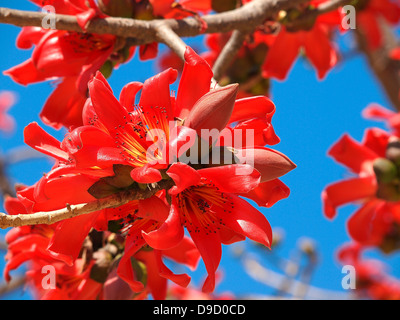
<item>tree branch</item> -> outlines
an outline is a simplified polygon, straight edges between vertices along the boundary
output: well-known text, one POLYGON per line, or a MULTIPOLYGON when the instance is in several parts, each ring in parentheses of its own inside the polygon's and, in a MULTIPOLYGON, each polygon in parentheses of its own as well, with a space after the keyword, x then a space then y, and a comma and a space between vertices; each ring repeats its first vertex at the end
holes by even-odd
POLYGON ((399 97, 400 87, 400 62, 390 58, 390 52, 398 46, 397 39, 393 31, 385 21, 381 20, 379 24, 382 34, 382 39, 383 43, 380 49, 375 50, 371 50, 368 43, 367 37, 361 29, 356 29, 355 33, 359 49, 365 55, 372 70, 385 91, 387 96, 395 109, 400 110, 400 101, 399 97))
POLYGON ((160 22, 156 29, 156 33, 158 41, 159 42, 163 43, 166 45, 173 51, 183 60, 184 60, 184 54, 186 49, 186 45, 182 39, 168 26, 168 24, 160 22))
MULTIPOLYGON (((141 44, 151 43, 159 40, 159 27, 161 21, 180 37, 188 37, 200 35, 202 33, 223 33, 235 30, 240 30, 244 31, 251 30, 262 24, 268 17, 272 17, 280 11, 293 7, 303 3, 307 3, 311 0, 256 0, 234 10, 212 15, 208 15, 201 17, 207 25, 206 31, 202 30, 201 22, 193 18, 187 18, 179 20, 170 19, 145 21, 141 20, 122 18, 109 17, 104 19, 95 19, 90 22, 87 27, 87 33, 110 34, 126 38, 133 38, 140 39, 141 44)), ((29 26, 33 26, 42 27, 42 21, 48 14, 44 13, 24 11, 5 8, 0 8, 0 23, 4 23, 22 27, 29 26)), ((74 32, 83 32, 78 24, 75 16, 56 14, 56 29, 74 32)))
POLYGON ((331 0, 331 1, 323 3, 317 7, 311 10, 307 11, 294 21, 289 23, 288 22, 288 27, 292 28, 296 28, 296 26, 302 25, 308 21, 319 18, 318 17, 318 16, 334 11, 338 9, 343 6, 351 4, 354 0, 331 0))
POLYGON ((2 193, 3 197, 10 196, 14 195, 14 192, 10 182, 7 176, 6 170, 6 166, 5 159, 0 157, 0 196, 2 193))
POLYGON ((8 215, 0 212, 0 228, 5 229, 11 227, 17 227, 29 225, 45 224, 49 225, 63 220, 73 218, 82 215, 91 213, 105 209, 119 207, 135 200, 142 200, 147 199, 155 195, 159 191, 163 189, 168 189, 173 186, 173 180, 163 180, 153 187, 145 190, 134 190, 124 191, 103 199, 99 199, 85 204, 71 205, 67 204, 65 208, 47 212, 40 212, 29 214, 8 215))

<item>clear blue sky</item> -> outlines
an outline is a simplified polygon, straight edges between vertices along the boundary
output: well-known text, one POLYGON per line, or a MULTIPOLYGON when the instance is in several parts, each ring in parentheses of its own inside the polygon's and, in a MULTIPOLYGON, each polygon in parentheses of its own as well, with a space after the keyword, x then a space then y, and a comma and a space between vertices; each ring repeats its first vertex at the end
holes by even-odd
MULTIPOLYGON (((322 213, 320 195, 325 185, 349 175, 345 169, 326 156, 327 149, 346 131, 359 141, 365 129, 379 124, 362 119, 361 110, 373 101, 389 107, 389 105, 378 84, 369 70, 363 57, 353 57, 342 62, 333 70, 323 82, 317 81, 315 73, 305 60, 299 60, 286 82, 273 82, 272 98, 278 108, 273 120, 274 127, 282 142, 274 148, 287 154, 299 167, 282 179, 291 189, 291 196, 269 209, 261 209, 273 226, 285 229, 285 242, 277 253, 284 257, 289 257, 291 251, 301 237, 308 237, 315 240, 320 254, 320 263, 312 281, 313 286, 340 291, 342 275, 341 268, 335 260, 335 252, 340 245, 349 240, 345 227, 345 221, 356 207, 350 206, 340 210, 338 218, 332 222, 325 219, 322 213)), ((0 152, 6 152, 14 147, 23 145, 23 129, 29 122, 36 121, 41 123, 38 114, 53 88, 49 82, 25 87, 16 84, 7 77, 0 75, 0 90, 11 90, 18 94, 18 102, 11 111, 18 124, 17 130, 10 136, 0 135, 0 152)), ((230 249, 226 246, 220 268, 224 272, 224 277, 216 292, 229 291, 238 294, 268 294, 270 290, 245 275, 239 263, 233 258, 230 249)), ((123 85, 131 81, 143 81, 158 71, 152 62, 140 63, 136 58, 116 71, 109 80, 115 93, 119 93, 123 85)), ((25 60, 30 56, 30 51, 18 50, 15 46, 15 40, 20 28, 0 24, 0 32, 2 36, 2 49, 0 53, 0 70, 3 71, 25 60)), ((49 160, 35 160, 11 167, 9 172, 15 181, 31 185, 52 166, 49 160)), ((28 10, 36 8, 28 1, 22 0, 16 1, 0 0, 0 6, 28 10)), ((351 51, 351 37, 346 36, 339 40, 342 51, 351 51)), ((205 270, 201 262, 198 271, 194 273, 194 283, 200 284, 205 274, 205 270)), ((398 254, 389 257, 393 271, 400 266, 398 254)), ((202 39, 186 41, 197 48, 202 47, 202 39)), ((29 295, 19 292, 7 298, 29 298, 29 295)), ((46 129, 60 139, 65 132, 46 129)), ((0 261, 0 270, 4 262, 0 261)), ((268 267, 267 259, 263 259, 268 267)))

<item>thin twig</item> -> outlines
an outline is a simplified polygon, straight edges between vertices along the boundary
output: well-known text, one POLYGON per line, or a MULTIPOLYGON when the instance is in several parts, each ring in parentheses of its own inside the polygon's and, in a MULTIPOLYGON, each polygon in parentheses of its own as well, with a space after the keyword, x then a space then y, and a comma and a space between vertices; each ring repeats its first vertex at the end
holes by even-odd
POLYGON ((218 81, 220 80, 233 61, 243 44, 247 35, 248 34, 239 30, 235 30, 221 52, 216 61, 213 67, 214 78, 218 81))
POLYGON ((183 60, 184 60, 184 55, 186 47, 186 45, 182 39, 166 24, 164 23, 159 23, 159 25, 156 29, 157 33, 158 41, 165 44, 183 60))
POLYGON ((11 227, 17 227, 29 225, 46 224, 52 224, 63 220, 68 219, 82 215, 91 213, 105 209, 119 207, 135 200, 140 200, 147 199, 151 197, 161 190, 170 188, 173 184, 172 180, 163 180, 150 189, 143 190, 136 190, 124 191, 103 199, 99 199, 88 203, 73 205, 66 204, 65 208, 57 210, 45 212, 39 212, 31 214, 8 215, 0 212, 0 228, 5 229, 11 227))
MULTIPOLYGON (((266 268, 255 258, 250 255, 246 255, 242 260, 244 268, 247 274, 257 281, 266 285, 273 288, 280 289, 283 280, 284 282, 285 276, 281 274, 266 268)), ((327 290, 319 288, 312 286, 308 286, 308 291, 305 297, 307 299, 330 300, 345 300, 349 299, 349 295, 345 293, 327 290)), ((297 280, 293 280, 293 286, 289 288, 287 293, 290 295, 295 296, 298 286, 304 286, 304 283, 297 280)))
POLYGON ((6 172, 6 165, 4 160, 5 159, 0 157, 0 196, 2 193, 3 197, 10 196, 14 195, 14 192, 6 172))
MULTIPOLYGON (((109 17, 102 19, 95 19, 90 22, 87 27, 87 33, 106 34, 110 34, 126 38, 133 38, 142 40, 141 44, 150 43, 160 40, 157 34, 157 30, 161 21, 179 36, 184 37, 196 36, 205 33, 224 33, 236 30, 251 30, 262 24, 268 17, 272 17, 280 11, 296 6, 303 3, 307 3, 311 0, 255 0, 237 9, 217 14, 203 16, 202 19, 207 25, 206 30, 203 30, 201 22, 197 19, 191 18, 187 18, 179 20, 171 19, 146 21, 133 19, 109 17)), ((26 11, 4 8, 0 8, 0 23, 4 23, 22 27, 29 26, 33 26, 42 27, 42 21, 48 15, 45 13, 26 11)), ((82 32, 75 16, 67 15, 55 14, 56 29, 74 32, 82 32)))
POLYGON ((0 284, 0 296, 10 293, 22 287, 26 284, 26 277, 22 276, 21 276, 13 278, 9 283, 0 284))

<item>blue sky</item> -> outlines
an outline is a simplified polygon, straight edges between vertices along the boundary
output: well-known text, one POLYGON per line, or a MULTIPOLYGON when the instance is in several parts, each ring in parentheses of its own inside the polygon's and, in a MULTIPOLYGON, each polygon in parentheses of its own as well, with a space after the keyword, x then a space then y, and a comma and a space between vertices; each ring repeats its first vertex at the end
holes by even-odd
MULTIPOLYGON (((340 209, 337 220, 329 221, 323 217, 320 195, 323 189, 327 184, 349 176, 345 169, 326 156, 327 150, 340 136, 347 132, 357 140, 361 139, 366 128, 381 125, 361 118, 361 110, 374 101, 388 107, 388 102, 362 56, 342 60, 323 82, 317 80, 315 72, 305 60, 299 59, 285 82, 273 82, 272 99, 278 108, 272 123, 282 142, 273 148, 287 154, 299 167, 282 179, 291 188, 291 196, 268 209, 261 208, 273 227, 283 228, 285 232, 285 241, 276 254, 288 258, 301 237, 306 237, 315 240, 320 255, 319 264, 313 278, 312 285, 327 289, 341 291, 341 268, 335 259, 335 252, 339 246, 349 240, 345 226, 346 220, 356 207, 350 206, 340 209)), ((36 84, 25 87, 15 84, 7 77, 0 75, 0 90, 11 90, 18 94, 18 102, 9 113, 17 119, 18 127, 12 135, 0 135, 0 152, 6 152, 14 147, 23 145, 23 128, 32 121, 41 122, 37 115, 53 88, 51 83, 36 84)), ((216 292, 230 291, 237 294, 267 294, 272 291, 253 280, 246 275, 228 247, 225 247, 221 266, 224 276, 216 292)), ((131 81, 143 81, 158 71, 153 62, 140 62, 137 58, 115 71, 109 80, 114 92, 119 93, 123 85, 131 81)), ((2 35, 2 49, 0 53, 0 70, 3 71, 27 59, 30 55, 30 51, 23 51, 15 48, 15 40, 20 28, 0 24, 0 31, 2 35)), ((31 161, 10 167, 9 172, 15 182, 32 184, 51 167, 51 161, 44 159, 31 161)), ((36 8, 27 1, 0 0, 0 6, 30 10, 36 8)), ((352 39, 349 35, 340 38, 339 45, 342 52, 352 51, 352 39)), ((198 271, 193 274, 194 283, 200 284, 205 275, 205 270, 201 262, 198 271)), ((400 260, 397 254, 383 259, 390 261, 393 271, 400 266, 400 260)), ((189 44, 201 49, 203 39, 186 39, 189 44)), ((30 296, 19 292, 6 298, 25 299, 30 296)), ((62 139, 64 132, 46 128, 47 131, 62 139)), ((267 267, 271 267, 262 251, 258 251, 261 260, 267 267)), ((246 242, 247 250, 253 251, 251 244, 246 242)), ((377 253, 372 252, 374 256, 383 257, 377 253)), ((0 261, 0 268, 3 269, 3 261, 0 261)))

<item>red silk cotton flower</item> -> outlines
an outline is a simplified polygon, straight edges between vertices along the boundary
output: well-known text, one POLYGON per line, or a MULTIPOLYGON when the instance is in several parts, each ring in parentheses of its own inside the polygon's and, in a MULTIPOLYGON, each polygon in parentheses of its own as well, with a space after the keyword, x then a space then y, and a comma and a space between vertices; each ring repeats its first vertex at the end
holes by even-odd
MULTIPOLYGON (((17 82, 24 85, 49 80, 60 79, 57 87, 48 99, 40 115, 44 123, 56 128, 82 125, 81 115, 83 106, 87 96, 87 83, 97 70, 99 70, 114 51, 116 42, 116 36, 78 33, 33 27, 24 27, 17 39, 17 48, 28 49, 35 46, 31 57, 23 63, 4 72, 17 82)), ((40 6, 53 5, 57 13, 75 15, 83 29, 89 20, 100 14, 94 1, 90 1, 91 8, 83 1, 32 1, 40 6)))
MULTIPOLYGON (((57 160, 55 167, 35 185, 17 193, 28 213, 61 209, 67 203, 72 204, 89 202, 96 198, 103 198, 125 190, 142 190, 161 183, 169 183, 171 187, 156 193, 150 199, 133 201, 118 209, 107 209, 60 222, 50 242, 49 249, 53 255, 71 264, 78 256, 83 242, 91 229, 108 230, 109 222, 122 220, 123 228, 119 231, 126 236, 125 251, 118 268, 118 275, 126 281, 134 291, 143 290, 143 285, 134 279, 129 258, 140 253, 144 245, 150 247, 160 275, 185 287, 191 279, 186 275, 176 275, 163 264, 161 257, 183 247, 192 252, 191 246, 185 245, 184 228, 188 230, 195 247, 203 259, 209 275, 202 289, 208 293, 214 289, 216 272, 221 256, 221 244, 228 244, 249 238, 270 247, 272 234, 268 221, 262 214, 239 196, 246 197, 268 207, 289 195, 289 190, 278 178, 296 167, 284 154, 265 147, 266 143, 275 144, 279 141, 270 123, 276 106, 264 96, 236 100, 237 85, 222 87, 211 86, 212 72, 209 65, 191 49, 187 48, 184 68, 176 97, 171 94, 169 86, 176 80, 177 70, 169 69, 142 83, 133 82, 125 86, 118 101, 105 79, 99 72, 89 84, 90 99, 86 101, 82 120, 84 125, 69 132, 61 143, 46 133, 34 122, 25 129, 25 140, 27 144, 57 160), (136 106, 136 95, 140 91, 140 97, 136 106)), ((196 261, 191 253, 189 258, 179 258, 194 267, 196 261)))
POLYGON ((328 185, 322 193, 325 215, 331 219, 335 217, 337 207, 350 203, 360 203, 360 207, 348 220, 347 225, 350 236, 356 241, 366 246, 377 246, 384 252, 389 253, 400 248, 399 234, 400 218, 399 212, 400 195, 398 183, 398 161, 399 139, 380 129, 368 129, 362 143, 358 143, 345 134, 331 149, 329 153, 335 160, 349 168, 357 176, 334 184, 328 185))

